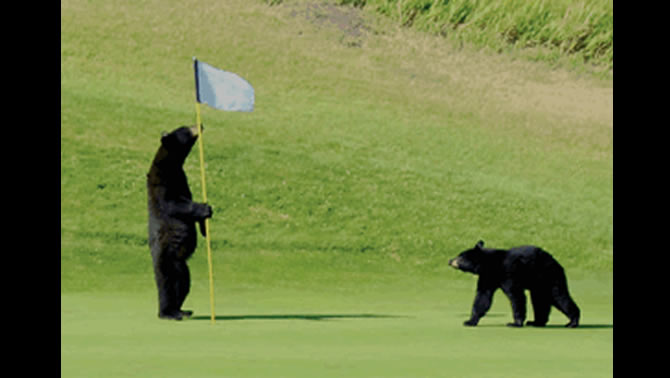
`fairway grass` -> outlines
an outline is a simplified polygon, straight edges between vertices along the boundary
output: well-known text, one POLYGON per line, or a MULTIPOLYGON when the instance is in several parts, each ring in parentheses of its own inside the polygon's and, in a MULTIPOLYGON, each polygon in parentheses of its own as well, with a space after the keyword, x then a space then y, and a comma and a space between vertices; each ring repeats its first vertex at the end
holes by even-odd
MULTIPOLYGON (((358 9, 314 6, 311 0, 284 1, 275 7, 259 1, 106 1, 65 0, 61 2, 61 368, 63 377, 367 377, 604 377, 612 374, 613 160, 612 81, 557 69, 504 55, 492 55, 412 30, 399 28, 374 13, 358 9), (193 283, 185 307, 195 311, 195 318, 179 322, 160 320, 147 237, 146 175, 163 132, 195 122, 192 56, 246 78, 256 89, 256 107, 253 113, 231 113, 202 108, 208 199, 213 208, 211 229, 217 324, 210 324, 207 266, 203 237, 189 263, 193 283), (463 327, 474 298, 476 278, 449 268, 447 261, 480 240, 497 249, 532 243, 550 252, 565 267, 571 293, 582 311, 581 329, 562 329, 567 319, 554 309, 547 329, 509 329, 510 303, 498 292, 491 312, 476 329, 463 327)), ((196 202, 202 199, 197 153, 191 153, 184 166, 196 202)))
POLYGON ((219 284, 216 325, 210 324, 206 290, 198 290, 189 297, 185 307, 195 310, 195 318, 179 322, 156 320, 154 291, 135 293, 75 293, 62 295, 62 337, 61 364, 63 377, 180 377, 493 377, 607 377, 612 375, 612 306, 611 287, 599 280, 570 282, 574 297, 582 308, 582 328, 564 329, 567 318, 554 309, 547 328, 512 329, 504 325, 512 319, 509 303, 501 292, 496 295, 492 309, 476 328, 464 327, 461 323, 467 319, 474 292, 474 280, 425 279, 418 288, 394 284, 374 290, 365 289, 360 293, 350 286, 340 290, 288 289, 249 290, 219 284))

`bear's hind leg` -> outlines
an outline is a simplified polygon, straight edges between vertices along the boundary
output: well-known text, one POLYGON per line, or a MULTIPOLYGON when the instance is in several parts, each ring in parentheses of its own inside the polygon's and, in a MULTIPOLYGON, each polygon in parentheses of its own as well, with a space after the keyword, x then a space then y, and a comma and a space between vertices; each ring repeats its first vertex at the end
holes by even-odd
POLYGON ((572 299, 568 291, 567 283, 564 277, 552 288, 553 305, 559 309, 564 314, 571 320, 565 326, 569 328, 574 328, 579 325, 580 313, 580 309, 572 299))
POLYGON ((174 263, 163 257, 164 258, 159 258, 154 267, 159 300, 159 311, 158 316, 162 319, 167 319, 182 320, 182 315, 177 306, 176 308, 177 298, 177 293, 174 263))
POLYGON ((175 307, 176 299, 176 292, 175 287, 174 278, 164 280, 162 287, 159 287, 159 312, 158 316, 162 319, 167 319, 182 320, 182 315, 179 310, 179 309, 175 307))
POLYGON ((190 317, 194 313, 191 311, 185 311, 181 309, 186 297, 190 290, 190 274, 186 261, 180 260, 175 263, 176 273, 176 282, 175 286, 176 296, 176 307, 180 313, 181 316, 190 317))

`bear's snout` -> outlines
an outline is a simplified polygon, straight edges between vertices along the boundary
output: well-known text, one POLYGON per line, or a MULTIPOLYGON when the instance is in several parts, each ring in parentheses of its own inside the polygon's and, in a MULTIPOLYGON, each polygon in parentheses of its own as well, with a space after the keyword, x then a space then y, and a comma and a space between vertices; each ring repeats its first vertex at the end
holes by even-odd
POLYGON ((449 261, 449 265, 455 268, 459 268, 458 259, 459 258, 455 258, 450 260, 449 261))
MULTIPOLYGON (((189 128, 191 132, 192 136, 197 137, 199 134, 198 127, 199 126, 195 125, 189 128)), ((204 131, 204 127, 205 126, 201 125, 202 130, 204 131)))

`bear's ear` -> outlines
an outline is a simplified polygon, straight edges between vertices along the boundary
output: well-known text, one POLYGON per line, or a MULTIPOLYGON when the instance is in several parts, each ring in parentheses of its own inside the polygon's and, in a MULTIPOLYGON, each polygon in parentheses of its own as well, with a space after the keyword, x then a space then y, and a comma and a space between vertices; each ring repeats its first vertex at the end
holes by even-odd
POLYGON ((167 131, 162 131, 161 134, 161 143, 164 144, 169 134, 167 131))
POLYGON ((478 249, 482 249, 484 245, 484 241, 481 240, 476 244, 475 248, 478 249))

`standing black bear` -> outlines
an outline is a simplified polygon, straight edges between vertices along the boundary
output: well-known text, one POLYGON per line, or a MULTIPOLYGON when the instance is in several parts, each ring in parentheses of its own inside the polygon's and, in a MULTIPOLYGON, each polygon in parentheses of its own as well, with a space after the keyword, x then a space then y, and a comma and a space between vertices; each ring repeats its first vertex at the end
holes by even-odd
POLYGON ((484 242, 480 240, 474 248, 465 251, 448 262, 452 267, 478 275, 477 291, 470 319, 463 324, 474 327, 490 308, 494 292, 500 287, 511 301, 515 321, 507 326, 522 327, 526 316, 526 298, 524 290, 530 290, 535 319, 526 323, 528 325, 542 327, 546 325, 552 305, 556 307, 571 320, 565 327, 578 327, 580 310, 569 294, 566 277, 563 268, 550 254, 536 246, 522 246, 507 250, 483 248, 484 242))
POLYGON ((180 320, 185 316, 193 315, 191 311, 183 311, 181 307, 190 289, 190 276, 186 261, 193 253, 197 244, 196 221, 200 226, 200 231, 205 236, 204 220, 213 214, 210 205, 193 202, 187 179, 182 166, 198 136, 197 126, 189 127, 184 126, 162 136, 161 145, 156 154, 147 177, 149 221, 149 239, 159 300, 159 318, 180 320))

